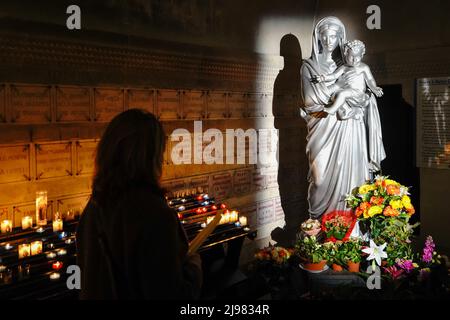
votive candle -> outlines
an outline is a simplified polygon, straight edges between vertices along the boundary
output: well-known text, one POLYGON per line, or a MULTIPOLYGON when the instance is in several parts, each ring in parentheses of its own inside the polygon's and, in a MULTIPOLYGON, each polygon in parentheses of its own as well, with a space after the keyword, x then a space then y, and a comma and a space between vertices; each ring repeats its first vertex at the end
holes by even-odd
POLYGON ((12 220, 10 220, 6 219, 1 222, 1 233, 8 233, 12 231, 12 220))
POLYGON ((61 219, 55 219, 52 224, 53 226, 53 232, 58 232, 63 230, 63 220, 61 219))
POLYGON ((247 221, 247 217, 245 216, 241 216, 240 218, 239 216, 239 221, 241 225, 242 226, 246 226, 248 222, 247 221))
POLYGON ((30 244, 22 244, 18 246, 18 249, 19 259, 29 257, 31 254, 31 248, 30 244))
POLYGON ((33 224, 33 218, 30 216, 23 216, 22 219, 21 223, 22 225, 22 229, 25 230, 31 228, 32 228, 33 224))
POLYGON ((43 249, 43 245, 42 241, 35 241, 31 243, 31 255, 37 255, 42 253, 43 249))

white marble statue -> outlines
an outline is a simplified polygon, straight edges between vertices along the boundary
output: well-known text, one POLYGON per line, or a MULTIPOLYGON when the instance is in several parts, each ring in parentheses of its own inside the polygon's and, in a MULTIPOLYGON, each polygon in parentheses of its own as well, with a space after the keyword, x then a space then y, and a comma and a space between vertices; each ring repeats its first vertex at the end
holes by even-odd
POLYGON ((347 44, 347 61, 344 60, 344 47, 346 43, 346 31, 341 21, 335 17, 326 17, 319 21, 314 28, 311 58, 305 60, 301 68, 302 90, 304 105, 301 109, 301 114, 307 123, 308 130, 306 151, 309 162, 309 179, 308 199, 310 216, 317 219, 325 213, 336 210, 346 210, 345 196, 354 188, 371 178, 371 173, 381 170, 380 163, 386 157, 382 141, 381 128, 375 94, 382 95, 382 90, 377 87, 368 67, 360 62, 362 55, 360 44, 356 45, 347 44), (349 52, 351 45, 357 52, 349 52), (356 67, 349 65, 359 60, 356 67), (367 87, 372 90, 367 92, 367 87))

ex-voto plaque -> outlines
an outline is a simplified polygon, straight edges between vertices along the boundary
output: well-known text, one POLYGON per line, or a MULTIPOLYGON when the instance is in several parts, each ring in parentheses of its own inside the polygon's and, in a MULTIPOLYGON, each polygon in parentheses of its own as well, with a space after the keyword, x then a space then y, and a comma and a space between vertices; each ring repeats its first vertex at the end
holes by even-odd
POLYGON ((157 90, 156 95, 157 93, 157 114, 161 120, 175 120, 181 118, 180 107, 180 92, 176 90, 157 90))
POLYGON ((0 183, 7 183, 25 181, 30 179, 30 150, 29 145, 25 145, 0 146, 0 183))
POLYGON ((49 86, 37 86, 11 85, 11 121, 18 123, 46 123, 51 121, 51 90, 49 86))
POLYGON ((77 158, 76 165, 76 175, 91 174, 94 172, 95 154, 98 142, 93 140, 82 140, 76 142, 76 160, 77 158))
POLYGON ((72 175, 72 167, 71 144, 70 142, 60 142, 56 143, 36 144, 35 148, 36 150, 36 179, 44 179, 57 177, 70 176, 72 175))
POLYGON ((228 117, 229 114, 227 96, 228 95, 226 92, 216 91, 212 91, 207 94, 206 100, 207 108, 207 115, 209 119, 222 119, 228 117))
POLYGON ((152 90, 138 89, 131 89, 127 91, 128 95, 128 109, 139 108, 139 109, 143 109, 149 112, 153 113, 155 112, 154 107, 154 91, 152 90))
POLYGON ((247 110, 247 102, 248 102, 246 93, 232 92, 234 93, 229 93, 228 101, 229 105, 229 113, 231 118, 239 118, 246 117, 248 113, 247 110))
POLYGON ((190 90, 183 92, 183 118, 193 120, 199 120, 207 116, 206 114, 205 101, 205 95, 203 91, 190 90))
POLYGON ((90 105, 91 101, 90 96, 90 89, 81 87, 56 87, 56 99, 57 121, 66 122, 71 122, 90 121, 90 105))
POLYGON ((95 111, 95 120, 101 122, 108 122, 118 114, 124 111, 124 93, 122 89, 95 89, 94 99, 95 111))
POLYGON ((2 85, 0 87, 0 122, 5 122, 6 120, 6 100, 5 87, 6 86, 2 85))

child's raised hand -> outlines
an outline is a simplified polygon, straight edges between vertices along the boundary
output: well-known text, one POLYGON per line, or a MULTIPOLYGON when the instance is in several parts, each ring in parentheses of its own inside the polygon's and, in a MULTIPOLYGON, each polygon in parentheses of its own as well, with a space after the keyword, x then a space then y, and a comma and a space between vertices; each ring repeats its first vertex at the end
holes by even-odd
POLYGON ((378 97, 382 97, 384 93, 383 92, 382 88, 381 87, 377 87, 373 89, 374 94, 378 97))

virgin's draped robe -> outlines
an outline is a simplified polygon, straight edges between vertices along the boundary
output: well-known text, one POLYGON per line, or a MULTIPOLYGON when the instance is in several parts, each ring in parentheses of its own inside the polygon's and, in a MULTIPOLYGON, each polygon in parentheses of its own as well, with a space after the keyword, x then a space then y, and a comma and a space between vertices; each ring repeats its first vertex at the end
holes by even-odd
POLYGON ((311 218, 319 218, 322 214, 335 210, 346 210, 345 196, 350 193, 352 189, 370 179, 370 172, 380 170, 380 162, 385 158, 384 148, 382 142, 381 131, 378 111, 375 98, 371 93, 368 106, 364 107, 352 105, 356 114, 360 115, 347 120, 339 120, 336 115, 329 115, 324 118, 318 118, 311 115, 311 113, 322 111, 325 105, 329 104, 331 95, 326 85, 322 83, 313 84, 310 80, 313 75, 330 74, 337 68, 336 63, 324 64, 318 64, 311 58, 304 61, 301 71, 304 101, 309 101, 308 105, 301 112, 307 123, 308 130, 306 151, 309 162, 309 170, 308 177, 309 185, 308 194, 309 210, 311 218))

